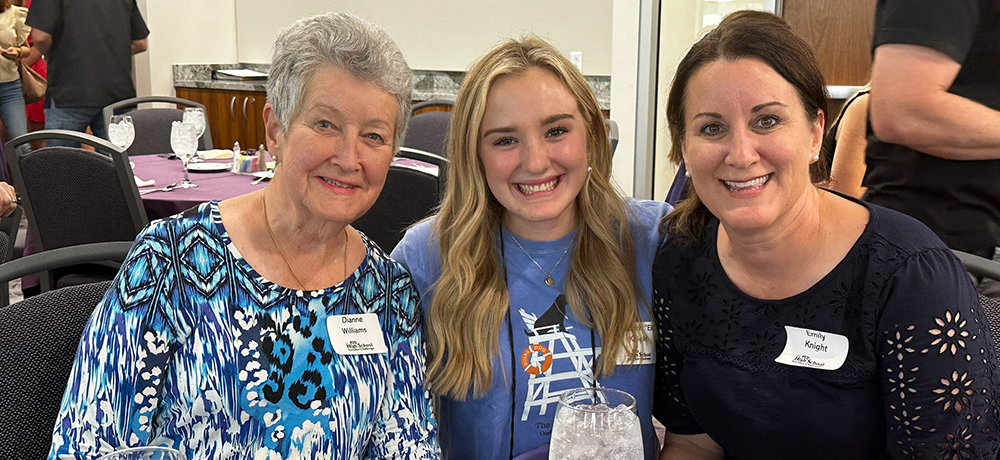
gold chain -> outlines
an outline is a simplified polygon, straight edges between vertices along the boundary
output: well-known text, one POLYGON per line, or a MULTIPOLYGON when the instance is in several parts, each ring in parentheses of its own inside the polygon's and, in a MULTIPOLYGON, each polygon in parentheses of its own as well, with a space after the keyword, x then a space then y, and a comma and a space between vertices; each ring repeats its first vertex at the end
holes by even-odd
MULTIPOLYGON (((303 291, 307 290, 304 283, 302 282, 281 250, 270 226, 267 215, 266 200, 263 190, 261 194, 262 200, 262 204, 265 223, 269 235, 274 245, 293 277, 302 289, 303 291)), ((345 238, 344 251, 343 270, 344 278, 346 281, 347 275, 347 260, 349 240, 349 235, 347 231, 347 226, 344 230, 345 238)))
POLYGON ((536 267, 546 275, 546 277, 544 281, 546 285, 552 286, 554 284, 554 280, 551 276, 551 273, 554 272, 565 256, 568 252, 569 246, 565 249, 562 255, 557 262, 553 268, 548 273, 543 269, 523 247, 516 238, 512 238, 525 255, 533 262, 536 267))

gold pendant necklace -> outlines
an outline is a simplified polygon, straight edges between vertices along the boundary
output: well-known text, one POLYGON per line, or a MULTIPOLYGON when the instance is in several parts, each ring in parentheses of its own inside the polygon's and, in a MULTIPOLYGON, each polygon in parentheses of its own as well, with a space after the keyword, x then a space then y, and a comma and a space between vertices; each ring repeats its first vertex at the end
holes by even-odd
MULTIPOLYGON (((303 291, 307 290, 305 284, 302 282, 281 250, 270 226, 267 215, 266 201, 264 191, 261 192, 263 213, 266 227, 269 235, 276 249, 295 280, 299 285, 303 291)), ((347 231, 347 227, 344 228, 345 240, 344 247, 343 270, 344 278, 346 281, 347 275, 347 260, 349 239, 349 235, 347 231)))
POLYGON ((546 275, 544 280, 545 284, 551 286, 554 284, 554 280, 551 275, 555 270, 561 262, 567 253, 571 245, 566 248, 561 256, 555 265, 551 270, 547 272, 543 269, 523 247, 519 242, 515 236, 513 239, 517 245, 522 251, 536 267, 546 275))

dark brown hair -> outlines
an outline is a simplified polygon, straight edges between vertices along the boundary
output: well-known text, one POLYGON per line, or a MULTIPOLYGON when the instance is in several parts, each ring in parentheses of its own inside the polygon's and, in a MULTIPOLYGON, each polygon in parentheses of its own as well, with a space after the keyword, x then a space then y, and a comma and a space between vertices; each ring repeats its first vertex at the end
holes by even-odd
MULTIPOLYGON (((757 11, 738 11, 729 15, 715 28, 694 44, 679 64, 668 96, 666 109, 668 126, 672 140, 670 159, 678 165, 682 160, 682 148, 685 131, 684 105, 687 87, 693 74, 705 65, 719 60, 734 61, 741 58, 756 58, 766 63, 796 89, 809 120, 815 122, 821 110, 825 118, 829 112, 825 81, 810 45, 792 31, 786 22, 773 14, 757 11)), ((712 213, 703 205, 690 181, 687 186, 687 195, 661 223, 661 229, 688 247, 701 240, 705 225, 712 213)), ((828 181, 829 171, 823 154, 810 167, 810 176, 813 183, 828 181)))

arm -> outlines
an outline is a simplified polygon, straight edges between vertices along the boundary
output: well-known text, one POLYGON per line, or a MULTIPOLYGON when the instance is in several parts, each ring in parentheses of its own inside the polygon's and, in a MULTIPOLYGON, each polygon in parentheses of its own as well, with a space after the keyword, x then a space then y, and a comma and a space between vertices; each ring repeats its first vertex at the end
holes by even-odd
POLYGON ((722 460, 724 457, 724 452, 720 446, 712 440, 708 434, 686 435, 678 435, 667 432, 664 439, 664 445, 660 453, 659 460, 722 460))
POLYGON ((32 28, 31 37, 35 47, 41 55, 46 55, 49 51, 52 44, 52 35, 37 28, 32 28))
POLYGON ((1000 381, 989 324, 980 307, 977 295, 964 268, 946 248, 940 248, 909 256, 895 272, 882 290, 885 299, 876 330, 875 347, 881 384, 886 427, 885 451, 888 458, 910 458, 914 447, 921 445, 928 458, 985 458, 1000 445, 997 436, 997 402, 1000 381))
POLYGON ((368 448, 368 458, 410 460, 437 459, 440 455, 440 448, 437 441, 437 429, 434 421, 430 391, 424 385, 425 369, 425 356, 422 335, 421 315, 418 307, 419 297, 408 276, 400 276, 400 287, 397 301, 401 303, 398 317, 388 316, 393 323, 382 327, 394 329, 387 336, 394 338, 390 345, 389 370, 386 392, 368 448))
POLYGON ((876 137, 885 142, 899 144, 930 155, 953 160, 973 160, 1000 159, 1000 112, 973 101, 947 92, 962 66, 943 52, 920 46, 901 44, 886 44, 876 47, 872 68, 871 121, 876 137))
POLYGON ((862 95, 857 98, 848 106, 841 119, 837 133, 837 141, 831 173, 832 189, 860 199, 866 189, 861 185, 866 170, 865 155, 867 144, 866 130, 868 111, 869 95, 862 95))
POLYGON ((0 216, 6 217, 12 213, 17 207, 15 190, 12 186, 5 182, 0 182, 0 216))
POLYGON ((148 47, 148 39, 142 39, 138 40, 131 41, 131 54, 135 55, 146 51, 148 47))

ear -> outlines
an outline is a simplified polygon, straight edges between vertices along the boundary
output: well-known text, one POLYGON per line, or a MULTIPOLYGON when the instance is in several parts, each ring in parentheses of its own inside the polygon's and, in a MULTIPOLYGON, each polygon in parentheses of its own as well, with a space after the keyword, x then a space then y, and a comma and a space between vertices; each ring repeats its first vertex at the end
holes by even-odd
POLYGON ((264 105, 263 116, 265 128, 265 138, 268 152, 271 154, 272 158, 277 158, 281 156, 281 147, 283 143, 283 132, 279 121, 275 111, 270 103, 264 105))
POLYGON ((824 137, 825 119, 824 113, 822 110, 818 110, 817 119, 812 125, 811 155, 813 157, 820 154, 822 149, 824 137))

